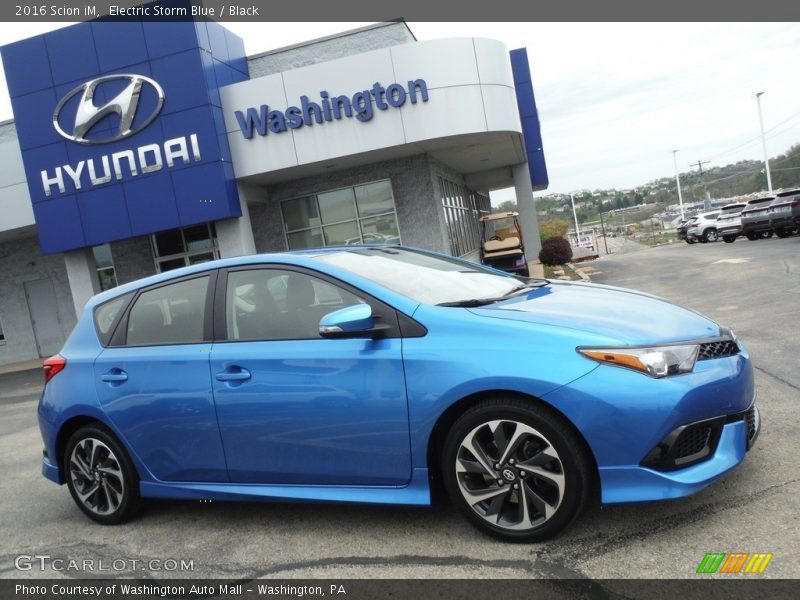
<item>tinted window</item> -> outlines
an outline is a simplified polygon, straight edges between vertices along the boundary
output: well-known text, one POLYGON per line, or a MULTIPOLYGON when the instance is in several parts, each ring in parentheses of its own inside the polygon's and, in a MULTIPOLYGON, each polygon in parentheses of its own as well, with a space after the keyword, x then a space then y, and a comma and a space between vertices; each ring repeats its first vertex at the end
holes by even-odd
POLYGON ((307 274, 282 270, 259 269, 244 271, 235 271, 228 274, 226 299, 228 340, 306 339, 319 337, 319 323, 322 317, 334 310, 363 302, 349 291, 307 274))
POLYGON ((203 342, 203 335, 206 299, 209 277, 205 276, 164 286, 142 293, 132 308, 128 320, 127 345, 144 345, 190 343, 203 342))
POLYGON ((107 345, 113 332, 112 327, 121 311, 126 306, 131 295, 129 294, 117 298, 96 307, 94 314, 96 330, 103 345, 107 345))

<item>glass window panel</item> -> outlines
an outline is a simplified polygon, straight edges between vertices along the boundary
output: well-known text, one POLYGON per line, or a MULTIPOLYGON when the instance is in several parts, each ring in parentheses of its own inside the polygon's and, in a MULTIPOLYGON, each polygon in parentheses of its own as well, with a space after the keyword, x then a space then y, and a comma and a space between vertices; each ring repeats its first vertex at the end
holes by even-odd
POLYGON ((391 184, 389 180, 385 180, 365 185, 355 187, 356 198, 358 205, 359 215, 363 217, 389 212, 394 210, 394 204, 391 184))
POLYGON ((202 250, 200 249, 211 248, 213 245, 213 241, 209 233, 209 227, 205 224, 184 228, 183 232, 187 248, 187 251, 202 250))
POLYGON ((172 344, 179 343, 195 343, 203 341, 204 314, 209 277, 205 276, 161 287, 142 293, 131 310, 128 322, 127 341, 129 345, 172 344))
POLYGON ((353 188, 339 190, 318 194, 319 207, 321 218, 323 224, 328 224, 355 219, 356 217, 355 198, 353 188))
POLYGON ((317 204, 315 196, 307 196, 309 197, 298 198, 286 201, 281 204, 284 223, 287 231, 292 231, 316 226, 320 225, 317 204))
POLYGON ((324 245, 321 230, 318 228, 287 234, 287 240, 289 249, 300 249, 305 248, 320 247, 324 245))
POLYGON ((196 264, 208 262, 214 260, 214 254, 210 252, 208 253, 203 253, 189 256, 189 264, 196 264))
POLYGON ((186 260, 183 256, 179 258, 161 261, 159 263, 159 271, 164 272, 178 268, 186 266, 186 260))
POLYGON ((117 286, 117 282, 115 274, 115 270, 112 268, 107 269, 102 269, 98 270, 98 277, 101 291, 105 291, 113 288, 117 286))
POLYGON ((351 222, 323 227, 326 246, 339 245, 361 244, 361 238, 357 222, 352 220, 351 222))
POLYGON ((167 256, 184 252, 185 250, 182 237, 179 229, 172 230, 161 232, 154 235, 157 256, 167 256))
POLYGON ((170 229, 169 231, 165 231, 155 234, 156 246, 156 254, 159 256, 168 256, 171 254, 179 254, 185 251, 183 244, 183 239, 180 229, 170 229))
POLYGON ((399 244, 400 240, 396 218, 394 214, 385 215, 361 220, 361 227, 364 243, 399 244))
POLYGON ((113 263, 111 251, 109 244, 104 244, 93 247, 92 250, 97 269, 109 267, 113 267, 113 263))

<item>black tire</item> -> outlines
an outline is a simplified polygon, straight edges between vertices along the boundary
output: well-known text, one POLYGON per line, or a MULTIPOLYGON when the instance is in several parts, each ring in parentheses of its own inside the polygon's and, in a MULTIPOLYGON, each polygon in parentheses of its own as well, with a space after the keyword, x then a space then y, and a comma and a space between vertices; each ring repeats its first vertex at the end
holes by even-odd
POLYGON ((735 235, 722 235, 723 239, 725 243, 731 243, 735 242, 737 236, 735 235))
POLYGON ((124 522, 135 516, 141 505, 138 474, 126 451, 113 434, 100 424, 94 424, 83 427, 73 434, 67 443, 63 459, 64 473, 70 493, 77 506, 92 520, 105 525, 112 525, 124 522), (92 493, 86 494, 89 489, 97 490, 92 493))
POLYGON ((443 445, 441 470, 444 486, 451 500, 473 525, 485 533, 509 542, 540 542, 555 536, 575 520, 583 509, 593 489, 595 469, 583 442, 554 410, 524 399, 499 397, 482 401, 462 415, 449 430, 443 445), (474 452, 483 451, 483 464, 487 464, 491 472, 481 465, 481 460, 463 445, 470 445, 473 439, 479 446, 474 452), (514 440, 517 432, 519 436, 513 446, 501 448, 503 440, 514 440), (480 493, 493 495, 486 500, 474 500, 480 493), (496 421, 502 423, 492 431, 490 424, 496 421), (521 491, 526 500, 524 507, 519 501, 521 491))
POLYGON ((748 240, 753 241, 755 241, 763 237, 762 235, 752 232, 748 232, 750 233, 745 234, 748 240))
POLYGON ((758 234, 759 239, 767 239, 772 237, 774 233, 770 230, 771 231, 765 231, 758 234))
POLYGON ((791 235, 791 231, 786 229, 776 229, 774 233, 778 236, 777 237, 782 239, 790 236, 791 235))
POLYGON ((694 238, 686 238, 686 242, 689 244, 694 244, 698 241, 694 238))
POLYGON ((708 228, 703 232, 702 239, 703 242, 716 242, 719 236, 717 230, 714 228, 708 228))

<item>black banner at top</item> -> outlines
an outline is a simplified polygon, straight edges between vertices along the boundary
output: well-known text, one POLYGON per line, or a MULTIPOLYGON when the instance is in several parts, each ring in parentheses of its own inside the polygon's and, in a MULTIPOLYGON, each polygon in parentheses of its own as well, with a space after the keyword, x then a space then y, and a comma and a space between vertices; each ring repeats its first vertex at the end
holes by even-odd
POLYGON ((8 22, 72 22, 103 18, 149 21, 182 20, 206 18, 222 22, 381 21, 400 19, 411 21, 515 21, 549 22, 562 21, 762 21, 800 21, 800 3, 795 0, 762 0, 755 2, 744 0, 671 0, 667 2, 648 2, 639 0, 495 0, 488 2, 484 0, 403 0, 399 2, 384 2, 360 0, 305 0, 301 2, 268 0, 158 0, 148 3, 137 0, 13 0, 0 5, 0 20, 8 22))

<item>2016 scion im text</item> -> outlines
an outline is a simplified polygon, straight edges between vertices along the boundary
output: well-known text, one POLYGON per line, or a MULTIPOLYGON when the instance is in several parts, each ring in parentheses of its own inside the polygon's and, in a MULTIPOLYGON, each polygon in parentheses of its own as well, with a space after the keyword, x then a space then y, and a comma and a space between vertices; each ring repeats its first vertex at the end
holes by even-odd
POLYGON ((511 541, 538 541, 553 536, 574 520, 587 502, 619 503, 675 498, 696 492, 740 463, 759 432, 752 366, 745 348, 728 329, 703 316, 650 295, 607 286, 520 278, 436 253, 392 246, 354 246, 225 259, 165 273, 115 288, 91 299, 60 354, 44 362, 46 383, 38 410, 44 442, 43 474, 68 488, 81 511, 102 524, 120 523, 134 515, 142 498, 307 500, 429 505, 431 480, 439 477, 453 502, 479 529, 511 541))

